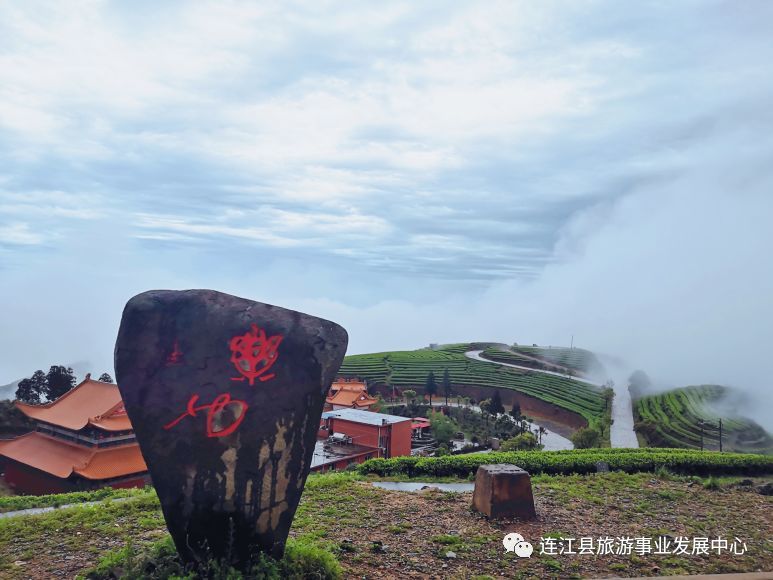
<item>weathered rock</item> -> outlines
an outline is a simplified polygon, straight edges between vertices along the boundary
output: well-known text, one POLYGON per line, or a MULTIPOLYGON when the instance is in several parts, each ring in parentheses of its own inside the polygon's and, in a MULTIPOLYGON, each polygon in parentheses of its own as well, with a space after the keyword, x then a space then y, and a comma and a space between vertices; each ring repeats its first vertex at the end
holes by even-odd
POLYGON ((475 484, 473 496, 473 508, 492 519, 505 518, 517 518, 525 520, 535 519, 536 515, 529 473, 515 465, 501 464, 480 465, 476 473, 475 484))
POLYGON ((769 482, 768 482, 763 485, 761 485, 756 488, 759 494, 767 496, 769 496, 773 495, 773 485, 769 482))
POLYGON ((117 382, 160 500, 165 520, 181 556, 189 561, 210 557, 225 558, 240 566, 249 562, 260 550, 280 558, 309 470, 325 396, 345 354, 348 334, 339 325, 305 314, 208 290, 150 291, 133 297, 125 306, 115 350, 117 382))

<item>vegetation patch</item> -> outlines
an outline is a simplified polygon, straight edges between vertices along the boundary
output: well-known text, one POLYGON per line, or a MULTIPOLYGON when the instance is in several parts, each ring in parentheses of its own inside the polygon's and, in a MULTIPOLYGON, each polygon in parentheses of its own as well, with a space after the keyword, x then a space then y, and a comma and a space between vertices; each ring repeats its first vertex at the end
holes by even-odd
POLYGON ((277 560, 261 553, 247 567, 244 573, 225 562, 213 560, 191 564, 184 564, 179 557, 170 536, 166 537, 142 552, 130 543, 123 548, 106 554, 94 568, 77 577, 83 580, 149 580, 175 578, 190 580, 239 580, 243 578, 270 580, 290 579, 297 580, 307 579, 334 580, 342 578, 343 570, 335 555, 326 549, 307 541, 290 539, 286 546, 284 558, 277 560))
POLYGON ((635 403, 634 410, 636 431, 645 439, 648 445, 692 449, 700 449, 702 440, 704 449, 719 449, 719 422, 722 418, 723 450, 744 452, 773 453, 773 439, 761 426, 732 412, 732 405, 727 404, 732 395, 727 388, 717 385, 701 385, 676 389, 640 398, 635 403), (718 413, 717 408, 730 409, 729 413, 718 413))
MULTIPOLYGON (((726 478, 719 478, 720 489, 704 489, 703 480, 661 469, 658 475, 651 473, 628 474, 617 472, 582 475, 534 475, 532 481, 539 520, 517 523, 517 531, 534 544, 537 554, 526 561, 503 552, 502 539, 516 523, 491 521, 470 509, 471 494, 430 491, 413 493, 379 490, 358 473, 312 474, 308 479, 290 534, 293 543, 333 554, 347 578, 442 577, 446 578, 503 577, 545 578, 560 577, 601 577, 613 570, 621 576, 645 576, 680 570, 690 573, 744 572, 773 567, 773 554, 767 547, 773 531, 769 516, 771 499, 726 478), (539 555, 540 538, 645 536, 654 538, 666 534, 673 536, 740 537, 749 547, 744 555, 681 557, 650 555, 644 557, 612 555, 594 556, 539 555)), ((143 565, 169 571, 170 577, 196 577, 173 571, 174 557, 155 494, 149 493, 128 500, 62 509, 39 515, 10 517, 0 521, 0 577, 10 579, 74 577, 78 575, 141 570, 143 565)), ((335 577, 329 569, 319 574, 281 569, 286 577, 335 577)), ((213 578, 224 569, 213 565, 204 571, 213 578)), ((262 577, 274 577, 270 561, 262 577)), ((312 555, 301 561, 319 563, 320 559, 312 555)), ((437 479, 426 475, 423 482, 437 479)))
POLYGON ((473 386, 512 389, 581 415, 592 425, 603 421, 607 404, 603 389, 570 378, 538 373, 470 359, 464 353, 471 350, 481 350, 491 347, 492 343, 466 343, 462 344, 445 345, 437 349, 422 349, 414 351, 398 351, 347 356, 338 374, 348 377, 357 377, 368 380, 372 385, 382 385, 388 388, 417 390, 422 392, 430 372, 437 376, 443 376, 447 370, 453 390, 462 393, 465 386, 473 386))
POLYGON ((604 461, 611 469, 629 473, 652 472, 663 469, 673 473, 699 475, 761 475, 773 473, 773 457, 763 455, 691 451, 674 449, 645 448, 641 449, 589 449, 562 451, 522 451, 435 457, 400 457, 389 459, 380 458, 368 460, 359 466, 359 472, 363 474, 373 473, 382 476, 405 475, 413 477, 425 476, 448 476, 467 477, 473 474, 481 464, 510 463, 518 465, 533 474, 580 474, 595 473, 597 462, 604 461))
POLYGON ((123 489, 103 488, 98 490, 36 496, 29 495, 25 496, 14 496, 0 497, 0 513, 34 508, 59 507, 66 505, 98 501, 135 497, 142 495, 151 494, 155 495, 155 491, 150 487, 143 489, 123 489))
POLYGON ((496 345, 485 349, 482 353, 483 357, 492 360, 542 370, 565 372, 572 374, 589 374, 603 370, 602 365, 591 351, 579 348, 553 347, 532 347, 517 345, 510 347, 496 345))
POLYGON ((513 352, 541 359, 549 363, 561 366, 565 368, 586 374, 592 373, 602 368, 601 364, 593 352, 580 348, 555 347, 512 345, 513 352))

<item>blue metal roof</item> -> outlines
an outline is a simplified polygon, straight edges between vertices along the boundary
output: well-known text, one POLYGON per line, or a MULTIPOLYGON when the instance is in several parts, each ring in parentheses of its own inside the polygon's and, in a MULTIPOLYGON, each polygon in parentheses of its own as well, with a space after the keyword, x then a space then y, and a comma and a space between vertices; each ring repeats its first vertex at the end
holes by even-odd
POLYGON ((410 418, 373 412, 364 410, 354 409, 340 409, 326 412, 322 414, 322 419, 335 418, 371 425, 377 425, 392 424, 405 421, 410 421, 410 418))

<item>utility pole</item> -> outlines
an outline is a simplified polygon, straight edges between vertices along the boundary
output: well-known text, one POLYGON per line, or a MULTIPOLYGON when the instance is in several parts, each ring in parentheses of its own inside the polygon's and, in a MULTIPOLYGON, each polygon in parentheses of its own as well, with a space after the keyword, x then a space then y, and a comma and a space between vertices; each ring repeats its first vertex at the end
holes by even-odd
POLYGON ((573 349, 573 335, 572 333, 570 345, 570 350, 573 349))
POLYGON ((723 443, 722 441, 723 435, 722 420, 720 417, 719 422, 719 448, 720 454, 723 450, 723 443))

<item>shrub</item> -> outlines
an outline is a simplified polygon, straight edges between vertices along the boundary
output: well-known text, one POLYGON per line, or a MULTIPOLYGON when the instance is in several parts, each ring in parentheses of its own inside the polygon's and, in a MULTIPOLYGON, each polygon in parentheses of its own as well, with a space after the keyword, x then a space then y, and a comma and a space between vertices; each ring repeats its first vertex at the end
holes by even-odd
POLYGON ((570 438, 576 449, 581 449, 596 448, 600 446, 601 438, 601 433, 594 428, 587 427, 589 428, 582 428, 576 431, 570 438))
POLYGON ((79 577, 88 580, 109 580, 116 579, 127 580, 179 578, 189 580, 241 580, 245 578, 260 580, 277 580, 284 579, 301 580, 310 578, 336 580, 344 577, 340 564, 332 553, 317 545, 301 539, 290 539, 287 543, 284 557, 278 561, 262 553, 252 562, 246 575, 224 562, 212 560, 193 564, 184 564, 180 559, 169 535, 145 553, 138 553, 131 543, 119 550, 107 553, 95 567, 79 577))
POLYGON ((538 445, 537 438, 531 432, 526 432, 503 442, 501 446, 501 450, 506 452, 513 451, 534 450, 541 446, 538 445))
POLYGON ((433 435, 439 444, 448 444, 458 430, 458 425, 451 419, 447 417, 442 413, 434 411, 431 411, 428 417, 431 423, 431 428, 433 435))
POLYGON ((360 473, 384 476, 405 475, 413 477, 428 476, 455 476, 465 478, 475 473, 479 465, 501 463, 515 464, 532 473, 561 474, 583 474, 596 472, 596 462, 605 461, 612 469, 630 473, 641 472, 655 472, 660 466, 676 474, 708 476, 713 475, 763 475, 773 473, 773 456, 750 454, 707 452, 676 449, 645 448, 640 449, 588 449, 561 451, 526 451, 481 453, 433 458, 424 458, 407 456, 388 459, 379 458, 368 460, 359 466, 360 473))

